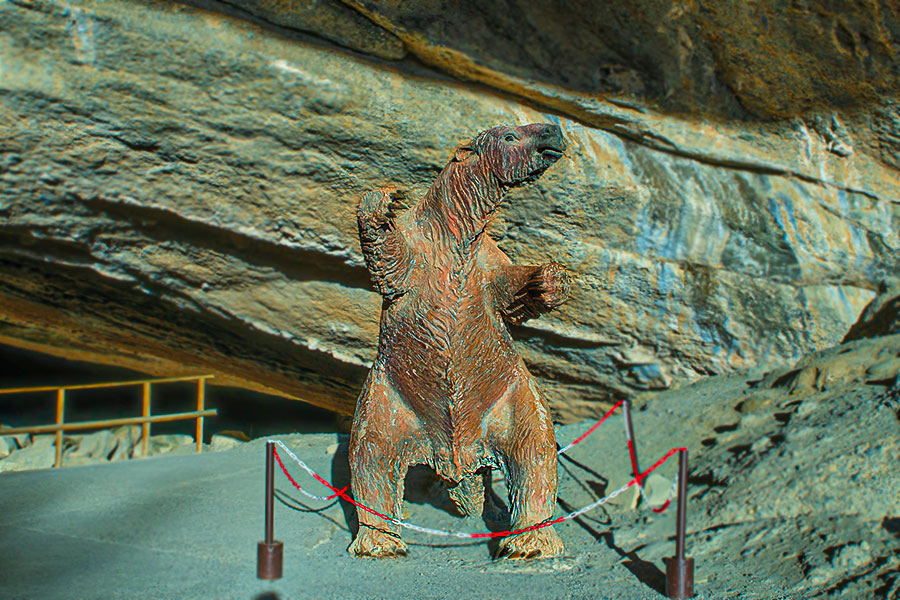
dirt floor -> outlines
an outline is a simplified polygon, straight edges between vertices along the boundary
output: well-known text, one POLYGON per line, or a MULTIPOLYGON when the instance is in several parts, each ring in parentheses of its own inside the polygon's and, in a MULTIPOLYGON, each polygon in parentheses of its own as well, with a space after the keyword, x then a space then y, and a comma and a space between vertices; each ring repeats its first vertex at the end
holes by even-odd
MULTIPOLYGON (((281 474, 277 476, 276 537, 285 543, 284 578, 273 583, 255 577, 256 544, 263 536, 264 438, 227 451, 200 455, 171 455, 106 464, 0 474, 0 538, 6 551, 0 565, 0 599, 212 598, 593 598, 648 599, 664 597, 664 557, 674 554, 675 510, 656 516, 631 491, 589 513, 556 527, 567 546, 562 558, 527 562, 492 561, 492 544, 404 532, 411 554, 400 560, 359 560, 345 553, 356 524, 353 510, 339 502, 315 502, 300 495, 281 474)), ((690 449, 687 553, 694 558, 697 598, 789 599, 806 598, 900 598, 900 480, 895 473, 900 447, 900 335, 850 343, 808 358, 792 369, 715 378, 656 396, 633 415, 640 462, 644 469, 671 447, 685 445, 690 449)), ((620 413, 561 459, 558 516, 592 502, 628 481, 631 473, 620 413)), ((460 531, 496 530, 504 524, 454 516, 445 491, 426 470, 416 469, 410 477, 404 516, 408 521, 430 527, 460 531)), ((348 482, 346 436, 332 434, 276 435, 312 467, 342 487, 348 482)), ((657 471, 647 489, 652 501, 660 501, 669 491, 678 461, 672 460, 657 471)), ((565 445, 592 425, 587 422, 559 428, 558 441, 565 445)), ((289 462, 294 477, 315 494, 326 490, 289 462)))

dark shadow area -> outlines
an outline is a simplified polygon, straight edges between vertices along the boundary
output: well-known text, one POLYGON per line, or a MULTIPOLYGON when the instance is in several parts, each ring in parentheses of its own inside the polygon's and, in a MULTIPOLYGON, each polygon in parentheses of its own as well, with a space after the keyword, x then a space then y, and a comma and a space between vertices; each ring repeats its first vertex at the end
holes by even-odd
POLYGON ((411 503, 422 505, 428 505, 453 516, 459 517, 463 516, 450 497, 447 485, 431 468, 425 465, 413 465, 409 470, 405 479, 404 500, 411 503))
POLYGON ((538 342, 547 346, 578 349, 591 349, 608 346, 616 346, 622 343, 612 340, 590 340, 541 329, 524 324, 519 325, 507 324, 510 332, 514 339, 524 341, 538 342))
POLYGON ((570 474, 572 478, 581 483, 581 481, 570 469, 566 468, 564 461, 573 465, 595 477, 599 480, 599 484, 602 485, 603 492, 597 492, 602 498, 602 494, 605 493, 605 488, 608 483, 608 480, 595 470, 581 462, 565 454, 559 456, 560 462, 559 461, 560 466, 570 474))
POLYGON ((885 517, 882 522, 882 527, 887 531, 895 536, 900 537, 900 518, 895 518, 885 517))
POLYGON ((304 502, 280 489, 274 489, 274 498, 284 506, 292 510, 303 513, 311 513, 331 523, 340 529, 349 533, 350 529, 344 524, 323 513, 338 503, 337 498, 320 507, 313 507, 308 505, 304 502))
MULTIPOLYGON (((625 559, 622 563, 640 582, 660 594, 665 595, 666 587, 665 573, 651 562, 641 559, 637 553, 643 546, 628 552, 615 544, 614 535, 610 530, 601 532, 596 529, 582 517, 577 517, 572 520, 590 534, 596 541, 604 543, 621 557, 625 559)), ((559 497, 557 502, 563 510, 568 513, 578 509, 559 497)), ((603 523, 598 523, 608 527, 612 522, 607 513, 607 521, 603 523)))
MULTIPOLYGON (((641 559, 636 552, 643 546, 628 552, 615 544, 614 535, 610 529, 612 518, 603 505, 597 508, 604 514, 602 519, 585 514, 571 519, 599 542, 602 542, 624 559, 622 563, 639 581, 660 594, 665 594, 665 573, 651 562, 641 559)), ((585 491, 599 499, 607 495, 609 480, 586 465, 566 455, 560 455, 559 467, 585 491), (574 467, 596 478, 596 480, 587 479, 575 472, 574 467)), ((566 514, 579 509, 558 496, 557 502, 566 514)))
MULTIPOLYGON (((340 490, 351 483, 348 456, 350 435, 340 434, 337 437, 338 447, 331 462, 330 483, 340 490)), ((347 540, 347 546, 358 535, 359 523, 355 507, 343 498, 339 498, 339 504, 342 510, 345 528, 350 534, 347 540)), ((348 487, 347 494, 352 497, 352 489, 348 487)))
POLYGON ((255 596, 253 600, 280 600, 280 596, 274 592, 265 592, 265 593, 255 596))
MULTIPOLYGON (((250 439, 281 433, 332 433, 339 429, 335 413, 301 402, 241 389, 207 385, 205 407, 218 410, 218 416, 205 418, 204 442, 209 443, 212 435, 225 431, 245 434, 250 439)), ((9 346, 0 346, 0 388, 36 387, 136 380, 152 378, 146 374, 118 367, 65 359, 9 346)), ((67 422, 133 417, 141 415, 141 386, 120 388, 67 391, 65 417, 67 422)), ((55 391, 0 395, 0 424, 15 426, 48 424, 55 422, 55 391)), ((178 382, 151 386, 151 414, 166 414, 192 411, 196 409, 196 382, 178 382)), ((152 424, 151 435, 174 434, 194 435, 194 420, 152 424)))
MULTIPOLYGON (((560 468, 564 470, 582 489, 584 491, 598 498, 602 498, 607 494, 608 486, 608 480, 598 475, 599 481, 589 480, 584 480, 578 477, 571 469, 560 461, 560 468)), ((592 517, 581 517, 587 520, 591 520, 601 525, 605 525, 609 523, 609 515, 605 511, 605 507, 599 507, 603 510, 607 517, 606 521, 601 521, 592 517)))
MULTIPOLYGON (((450 496, 445 482, 427 465, 415 465, 410 468, 405 481, 404 500, 413 504, 428 505, 455 517, 462 516, 450 496)), ((332 461, 331 484, 339 489, 350 484, 350 472, 348 458, 349 435, 339 435, 339 445, 332 461)), ((509 527, 507 512, 505 522, 497 522, 491 519, 491 515, 496 514, 495 506, 503 507, 503 503, 494 492, 492 486, 487 488, 483 521, 490 531, 503 531, 509 527)), ((400 531, 408 546, 440 548, 481 545, 488 543, 492 556, 496 545, 495 539, 467 541, 462 540, 436 543, 422 542, 408 536, 406 531, 400 531)), ((358 518, 357 508, 345 500, 339 500, 346 526, 341 528, 351 533, 348 543, 358 535, 360 524, 358 518)), ((469 523, 461 519, 460 523, 469 523)), ((348 490, 351 497, 353 492, 348 490)))

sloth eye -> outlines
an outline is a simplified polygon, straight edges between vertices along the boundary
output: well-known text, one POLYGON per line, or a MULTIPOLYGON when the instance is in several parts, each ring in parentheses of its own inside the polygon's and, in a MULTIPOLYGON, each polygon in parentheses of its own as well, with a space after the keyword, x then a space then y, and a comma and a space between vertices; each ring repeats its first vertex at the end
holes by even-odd
POLYGON ((515 135, 510 133, 511 134, 507 134, 503 137, 503 141, 510 143, 517 141, 517 137, 515 135))

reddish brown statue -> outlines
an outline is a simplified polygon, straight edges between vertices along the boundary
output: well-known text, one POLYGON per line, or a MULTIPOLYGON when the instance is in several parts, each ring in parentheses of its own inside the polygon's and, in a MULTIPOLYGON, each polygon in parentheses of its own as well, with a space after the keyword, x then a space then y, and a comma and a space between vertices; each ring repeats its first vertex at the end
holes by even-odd
MULTIPOLYGON (((358 220, 362 250, 375 285, 384 298, 377 355, 357 403, 350 444, 351 485, 356 499, 383 513, 400 518, 405 476, 410 465, 427 464, 451 486, 450 495, 464 513, 480 511, 492 468, 508 475, 512 527, 528 527, 552 516, 557 494, 557 460, 555 434, 547 404, 515 348, 506 323, 520 323, 560 305, 568 297, 569 283, 565 270, 556 262, 533 267, 514 265, 484 230, 508 190, 534 180, 561 157, 566 147, 559 128, 545 123, 517 127, 497 127, 483 132, 459 150, 420 201, 400 215, 402 195, 392 188, 367 193, 359 205, 358 220)), ((359 556, 395 556, 407 554, 398 527, 359 510, 360 531, 348 550, 359 556)), ((562 542, 551 526, 502 540, 497 555, 512 558, 550 557, 563 552, 562 542)))

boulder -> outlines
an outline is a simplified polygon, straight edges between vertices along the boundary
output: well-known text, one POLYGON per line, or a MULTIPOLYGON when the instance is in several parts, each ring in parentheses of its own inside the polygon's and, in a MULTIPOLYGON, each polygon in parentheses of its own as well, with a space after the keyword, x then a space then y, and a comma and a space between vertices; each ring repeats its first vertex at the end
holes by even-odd
POLYGON ((14 439, 10 436, 0 436, 0 458, 7 456, 12 452, 18 449, 14 439))
POLYGON ((125 460, 133 457, 136 449, 140 452, 141 426, 122 426, 110 430, 112 435, 116 438, 116 444, 115 449, 108 455, 108 460, 112 461, 125 460))
POLYGON ((0 471, 16 471, 52 468, 55 462, 56 452, 54 435, 38 435, 33 437, 33 443, 8 455, 0 461, 0 471))
MULTIPOLYGON (((166 435, 155 435, 150 437, 148 441, 148 455, 151 456, 170 453, 175 450, 188 446, 192 447, 194 441, 192 436, 181 434, 168 434, 166 435)), ((140 456, 142 451, 140 443, 135 448, 134 456, 140 456)))
POLYGON ((33 440, 33 435, 28 433, 20 433, 18 434, 0 436, 5 442, 10 450, 11 451, 18 449, 24 448, 32 444, 33 440))
POLYGON ((866 338, 900 333, 900 279, 892 278, 881 283, 878 294, 865 308, 858 319, 841 341, 846 342, 866 338))
POLYGON ((227 435, 213 434, 209 447, 209 451, 223 451, 232 449, 240 446, 247 442, 227 435))
POLYGON ((74 443, 72 446, 65 454, 65 463, 69 464, 70 460, 77 458, 84 459, 76 461, 80 464, 85 464, 95 461, 106 461, 114 452, 119 444, 119 440, 111 430, 101 430, 96 432, 80 436, 70 436, 74 443))

